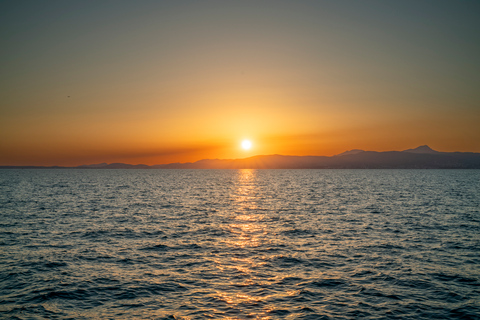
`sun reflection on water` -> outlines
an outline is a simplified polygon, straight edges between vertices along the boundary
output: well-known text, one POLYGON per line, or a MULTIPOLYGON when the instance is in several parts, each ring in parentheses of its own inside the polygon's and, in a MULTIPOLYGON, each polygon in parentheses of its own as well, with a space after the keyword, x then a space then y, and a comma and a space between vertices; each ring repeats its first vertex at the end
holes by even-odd
POLYGON ((268 227, 265 222, 258 196, 257 170, 249 169, 238 170, 235 186, 231 193, 231 198, 234 204, 232 211, 227 214, 229 223, 225 226, 229 232, 229 236, 225 241, 226 250, 232 253, 225 259, 216 260, 217 266, 223 273, 234 275, 229 282, 231 284, 217 291, 217 298, 242 312, 242 317, 246 316, 253 319, 269 319, 267 303, 269 296, 265 291, 259 289, 268 285, 267 281, 259 276, 265 264, 261 254, 255 251, 264 246, 268 233, 268 227))
POLYGON ((232 213, 232 220, 228 227, 230 233, 235 236, 228 240, 229 245, 231 245, 243 248, 250 247, 258 247, 260 244, 260 240, 266 233, 266 227, 262 222, 263 218, 261 214, 258 213, 259 209, 258 202, 256 196, 257 191, 256 178, 257 171, 251 169, 243 169, 238 171, 236 187, 232 193, 232 197, 234 201, 235 212, 232 213))

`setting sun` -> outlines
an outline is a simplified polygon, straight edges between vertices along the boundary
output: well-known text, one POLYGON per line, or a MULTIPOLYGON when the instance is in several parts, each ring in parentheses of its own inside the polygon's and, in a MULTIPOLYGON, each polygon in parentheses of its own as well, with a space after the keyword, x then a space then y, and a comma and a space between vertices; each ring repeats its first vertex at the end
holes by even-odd
POLYGON ((252 145, 251 141, 249 140, 243 140, 241 144, 241 145, 244 150, 248 150, 251 149, 252 145))

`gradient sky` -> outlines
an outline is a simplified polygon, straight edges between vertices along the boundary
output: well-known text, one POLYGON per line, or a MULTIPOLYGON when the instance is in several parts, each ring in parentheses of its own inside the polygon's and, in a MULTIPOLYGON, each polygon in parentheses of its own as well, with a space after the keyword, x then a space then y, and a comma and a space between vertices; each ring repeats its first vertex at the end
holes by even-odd
POLYGON ((426 144, 439 151, 480 151, 480 1, 367 1, 63 1, 12 1, 0 1, 0 165, 72 165, 112 162, 155 164, 194 161, 206 158, 241 158, 259 154, 334 155, 353 148, 379 151, 402 150, 426 144), (241 151, 240 142, 248 137, 255 144, 250 151, 241 151))

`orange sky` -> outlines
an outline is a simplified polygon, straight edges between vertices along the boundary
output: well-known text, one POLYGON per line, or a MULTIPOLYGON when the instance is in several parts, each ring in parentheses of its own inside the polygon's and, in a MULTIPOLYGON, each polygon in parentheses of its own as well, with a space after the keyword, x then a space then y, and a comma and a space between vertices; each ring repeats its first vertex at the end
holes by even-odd
POLYGON ((480 151, 480 41, 480 4, 476 2, 426 1, 370 2, 252 1, 233 2, 215 1, 177 1, 109 2, 81 1, 75 2, 25 2, 0 3, 1 60, 0 85, 0 165, 74 165, 110 162, 154 164, 194 161, 206 158, 241 158, 260 154, 333 155, 351 149, 386 151, 412 148, 425 144, 439 151, 480 151), (246 152, 239 147, 243 139, 251 139, 254 148, 246 152))

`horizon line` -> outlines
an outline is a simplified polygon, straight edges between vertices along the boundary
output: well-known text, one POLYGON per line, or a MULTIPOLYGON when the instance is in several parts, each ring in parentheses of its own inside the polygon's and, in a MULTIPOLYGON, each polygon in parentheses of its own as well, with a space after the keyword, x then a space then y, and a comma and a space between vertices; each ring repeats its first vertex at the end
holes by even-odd
POLYGON ((378 151, 355 149, 348 150, 341 153, 329 156, 323 155, 295 155, 273 154, 260 154, 242 158, 206 158, 188 162, 174 162, 146 165, 148 164, 140 163, 136 164, 121 162, 100 162, 68 166, 56 165, 0 165, 0 168, 67 168, 65 169, 74 168, 88 169, 91 168, 98 168, 115 165, 123 165, 137 167, 146 167, 151 168, 174 165, 190 165, 205 161, 243 161, 260 157, 286 157, 307 158, 311 157, 320 158, 328 158, 349 156, 367 152, 372 153, 392 153, 390 152, 400 153, 404 152, 416 154, 456 154, 460 153, 465 154, 480 154, 480 153, 465 151, 443 152, 432 149, 427 145, 422 145, 416 148, 402 150, 378 151))

